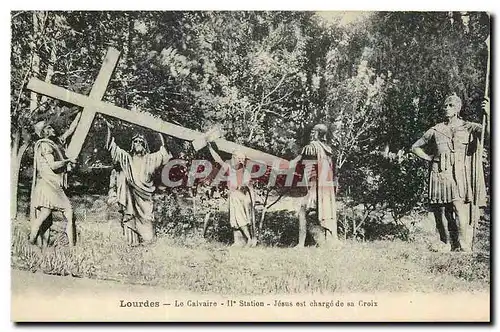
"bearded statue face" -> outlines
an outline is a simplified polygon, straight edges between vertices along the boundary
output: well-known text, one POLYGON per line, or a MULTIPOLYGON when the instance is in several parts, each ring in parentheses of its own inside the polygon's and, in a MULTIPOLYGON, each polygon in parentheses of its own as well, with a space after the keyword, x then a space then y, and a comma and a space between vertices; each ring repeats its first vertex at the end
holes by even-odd
POLYGON ((147 144, 143 136, 141 135, 135 135, 132 140, 131 149, 131 153, 136 154, 143 155, 149 152, 147 144))

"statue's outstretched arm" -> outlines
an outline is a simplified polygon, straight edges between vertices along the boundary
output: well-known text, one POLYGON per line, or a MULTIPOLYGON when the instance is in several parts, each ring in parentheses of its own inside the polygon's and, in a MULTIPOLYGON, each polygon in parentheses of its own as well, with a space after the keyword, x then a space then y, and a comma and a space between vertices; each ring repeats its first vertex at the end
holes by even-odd
POLYGON ((60 138, 63 142, 66 141, 67 138, 73 134, 76 129, 77 126, 81 116, 81 112, 77 113, 77 114, 67 130, 60 136, 60 138))

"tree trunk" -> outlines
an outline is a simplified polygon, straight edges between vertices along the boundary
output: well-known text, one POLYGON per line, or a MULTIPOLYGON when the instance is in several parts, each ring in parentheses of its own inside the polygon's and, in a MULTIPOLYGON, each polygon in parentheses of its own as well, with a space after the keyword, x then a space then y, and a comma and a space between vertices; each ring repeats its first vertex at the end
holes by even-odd
MULTIPOLYGON (((17 138, 13 144, 11 151, 11 218, 16 220, 18 209, 18 191, 19 177, 21 162, 23 156, 29 144, 23 143, 18 149, 19 141, 17 138)), ((17 132, 16 135, 18 138, 19 135, 17 132)))
POLYGON ((257 235, 257 239, 260 241, 262 238, 262 231, 264 223, 265 215, 266 217, 267 208, 268 207, 264 206, 261 215, 261 219, 260 217, 259 223, 257 235))
POLYGON ((17 158, 11 158, 11 213, 11 219, 16 219, 17 217, 18 203, 18 199, 17 195, 18 193, 17 186, 18 188, 19 170, 20 170, 19 165, 17 158))
MULTIPOLYGON (((22 122, 19 121, 16 129, 12 139, 11 152, 11 218, 13 219, 17 218, 18 206, 18 189, 20 169, 22 158, 30 142, 30 140, 25 136, 22 137, 23 142, 21 145, 22 122)), ((32 16, 33 22, 33 39, 30 47, 32 54, 31 71, 36 78, 40 73, 40 58, 37 51, 36 42, 41 30, 40 26, 44 24, 43 19, 44 12, 33 12, 32 16)), ((31 91, 30 96, 30 107, 29 114, 32 115, 36 111, 39 104, 38 101, 37 93, 31 91)), ((52 51, 55 59, 55 46, 52 51)))
POLYGON ((17 156, 20 135, 19 132, 15 132, 11 148, 11 169, 10 167, 11 175, 11 219, 15 219, 17 216, 17 210, 18 206, 17 202, 18 184, 18 179, 20 167, 17 156))
MULTIPOLYGON (((270 190, 269 189, 266 193, 265 200, 264 200, 262 212, 261 217, 259 221, 258 230, 256 238, 257 238, 259 242, 261 239, 262 232, 265 216, 265 215, 267 211, 267 202, 270 194, 270 190)), ((256 232, 256 230, 253 231, 256 232)))
MULTIPOLYGON (((32 91, 30 94, 30 114, 34 114, 38 106, 38 97, 37 93, 32 91)), ((39 63, 40 59, 39 59, 38 55, 34 55, 33 58, 33 70, 34 76, 38 76, 39 70, 39 63)))
POLYGON ((357 232, 356 221, 354 217, 352 220, 353 234, 353 238, 356 239, 357 232))
POLYGON ((203 238, 207 237, 206 236, 206 233, 208 228, 210 219, 212 212, 210 211, 208 211, 205 216, 204 218, 203 225, 203 238))
MULTIPOLYGON (((54 64, 57 60, 56 50, 57 50, 55 41, 52 42, 50 57, 49 64, 47 68, 47 74, 46 72, 45 82, 50 83, 53 75, 54 75, 54 64)), ((48 97, 46 96, 42 96, 41 99, 40 103, 43 105, 46 101, 48 97)))
MULTIPOLYGON (((121 69, 123 73, 127 73, 132 64, 130 55, 132 43, 133 30, 134 26, 134 20, 131 14, 126 14, 126 19, 125 24, 123 28, 123 43, 122 55, 118 65, 121 69)), ((123 95, 122 103, 124 108, 129 108, 130 105, 129 100, 129 95, 127 92, 129 89, 128 85, 130 82, 126 81, 129 79, 123 79, 122 82, 122 86, 124 91, 122 95, 123 95)))
MULTIPOLYGON (((32 67, 32 72, 35 77, 38 77, 40 73, 40 59, 38 53, 36 49, 36 37, 39 33, 40 29, 39 28, 39 18, 40 12, 33 12, 33 38, 31 48, 33 58, 32 67)), ((37 93, 32 91, 30 94, 30 114, 34 113, 38 106, 38 102, 37 93)))

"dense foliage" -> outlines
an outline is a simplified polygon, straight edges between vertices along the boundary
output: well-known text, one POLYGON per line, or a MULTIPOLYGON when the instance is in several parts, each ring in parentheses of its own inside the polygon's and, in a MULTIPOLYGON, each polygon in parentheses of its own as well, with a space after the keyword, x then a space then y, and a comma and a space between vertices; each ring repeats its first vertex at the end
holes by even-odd
MULTIPOLYGON (((363 205, 366 211, 377 208, 387 210, 396 220, 423 201, 426 165, 408 156, 410 146, 426 129, 440 121, 440 104, 447 93, 455 92, 464 99, 463 118, 480 122, 480 103, 484 95, 488 54, 485 42, 490 30, 488 14, 476 12, 410 12, 385 12, 353 14, 298 12, 12 12, 11 99, 13 180, 17 189, 18 170, 22 169, 20 184, 26 186, 30 180, 31 154, 25 152, 33 143, 32 123, 40 118, 51 118, 60 130, 68 125, 76 109, 70 105, 64 109, 50 106, 60 104, 40 97, 26 89, 27 80, 33 76, 81 93, 88 93, 97 74, 107 48, 111 45, 121 51, 121 57, 104 99, 127 109, 149 112, 162 119, 190 128, 205 131, 217 124, 221 125, 227 139, 289 159, 294 157, 312 125, 322 121, 330 127, 330 143, 335 149, 340 198, 349 206, 363 205)), ((110 164, 104 149, 104 123, 97 119, 80 158, 80 167, 72 181, 86 184, 93 175, 91 164, 110 164)), ((130 129, 146 132, 153 148, 158 145, 156 134, 113 120, 119 145, 128 146, 130 129)), ((168 143, 175 156, 189 160, 208 154, 203 150, 196 153, 189 145, 171 138, 168 143)))

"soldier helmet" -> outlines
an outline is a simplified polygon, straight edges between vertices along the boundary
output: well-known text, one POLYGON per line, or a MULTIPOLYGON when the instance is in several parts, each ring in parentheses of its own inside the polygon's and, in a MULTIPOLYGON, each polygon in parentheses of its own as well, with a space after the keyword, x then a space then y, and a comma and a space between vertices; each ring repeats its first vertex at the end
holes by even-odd
POLYGON ((37 122, 34 126, 34 130, 37 135, 41 138, 42 136, 43 129, 46 127, 48 123, 47 122, 42 120, 42 121, 37 122))
POLYGON ((453 93, 446 98, 444 103, 445 105, 449 102, 453 101, 457 103, 461 108, 462 104, 462 101, 460 97, 454 93, 453 93))

